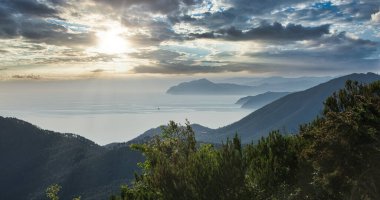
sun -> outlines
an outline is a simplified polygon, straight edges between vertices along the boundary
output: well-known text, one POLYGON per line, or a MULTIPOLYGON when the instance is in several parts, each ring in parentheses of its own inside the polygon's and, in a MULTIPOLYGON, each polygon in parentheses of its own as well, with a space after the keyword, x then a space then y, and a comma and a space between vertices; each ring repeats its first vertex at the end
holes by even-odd
POLYGON ((120 54, 130 52, 131 48, 128 42, 123 36, 123 30, 120 28, 111 28, 111 29, 104 31, 98 32, 96 35, 98 39, 98 43, 96 49, 96 51, 100 53, 111 54, 120 54))

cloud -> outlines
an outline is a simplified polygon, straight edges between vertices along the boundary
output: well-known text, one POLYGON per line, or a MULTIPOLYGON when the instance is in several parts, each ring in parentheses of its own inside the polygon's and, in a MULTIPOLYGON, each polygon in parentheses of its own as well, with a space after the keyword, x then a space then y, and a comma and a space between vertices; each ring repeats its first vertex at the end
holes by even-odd
POLYGON ((110 71, 112 70, 100 69, 94 69, 96 70, 92 70, 89 72, 96 73, 101 73, 109 71, 110 71))
POLYGON ((20 22, 20 26, 18 34, 23 37, 37 43, 43 43, 59 45, 65 46, 90 45, 96 43, 96 37, 95 33, 91 32, 77 33, 72 33, 65 27, 57 24, 46 22, 48 21, 35 19, 36 20, 25 20, 20 22))
POLYGON ((190 25, 201 27, 205 27, 212 30, 228 27, 233 26, 231 25, 238 26, 240 25, 238 24, 245 24, 249 17, 238 13, 238 10, 237 10, 233 8, 229 8, 229 9, 224 10, 211 13, 212 12, 205 12, 200 15, 195 16, 187 15, 170 16, 169 20, 170 20, 174 23, 178 23, 182 22, 192 24, 190 25))
POLYGON ((235 8, 239 10, 243 14, 251 13, 260 14, 269 13, 275 9, 278 9, 301 3, 306 3, 311 1, 309 0, 287 0, 275 1, 249 0, 224 0, 228 3, 231 4, 235 8))
POLYGON ((379 12, 371 14, 371 21, 374 23, 380 23, 380 10, 379 12))
POLYGON ((37 80, 41 79, 41 76, 39 75, 29 74, 31 75, 13 75, 12 78, 15 79, 26 79, 37 80))
POLYGON ((265 73, 271 71, 271 72, 292 67, 292 65, 284 64, 269 63, 257 62, 237 62, 207 61, 201 62, 189 61, 185 61, 167 62, 163 61, 149 65, 141 65, 133 68, 130 72, 134 73, 143 74, 145 73, 150 74, 186 75, 198 74, 219 73, 226 73, 230 72, 234 73, 238 72, 259 73, 265 73))
POLYGON ((364 69, 373 70, 379 67, 380 63, 380 58, 376 54, 379 50, 379 42, 350 37, 344 32, 342 32, 321 38, 318 40, 309 42, 301 46, 299 46, 295 49, 290 49, 282 48, 269 50, 256 53, 247 53, 247 55, 257 59, 264 59, 269 62, 278 63, 282 62, 287 63, 295 63, 298 65, 305 65, 303 66, 314 65, 314 69, 327 70, 326 67, 330 67, 332 70, 343 69, 364 69))
MULTIPOLYGON (((49 6, 36 0, 2 0, 1 4, 0 2, 0 7, 4 8, 8 10, 12 10, 13 13, 19 14, 33 16, 35 16, 54 17, 59 12, 54 8, 49 6)), ((59 1, 50 1, 50 3, 54 4, 59 3, 59 1)))
POLYGON ((327 70, 328 67, 338 69, 343 65, 351 69, 360 68, 364 65, 375 66, 379 55, 379 31, 376 25, 380 23, 380 0, 346 0, 342 1, 290 0, 273 1, 251 0, 87 0, 83 1, 65 0, 0 0, 0 54, 1 60, 0 69, 5 68, 16 71, 16 66, 27 66, 14 73, 26 78, 22 71, 29 67, 50 66, 58 71, 63 66, 80 63, 81 67, 88 67, 94 73, 103 72, 101 65, 116 62, 121 65, 127 65, 139 63, 151 63, 136 67, 131 71, 137 73, 187 74, 202 73, 212 73, 280 71, 327 70), (91 51, 95 46, 98 39, 97 32, 112 30, 114 24, 124 31, 121 36, 128 41, 129 47, 135 50, 125 55, 114 56, 97 54, 91 51))
POLYGON ((254 53, 246 52, 245 56, 253 58, 241 62, 231 61, 225 61, 221 62, 217 60, 221 58, 232 58, 242 52, 225 52, 214 54, 208 57, 216 60, 208 61, 172 60, 177 57, 162 59, 151 55, 156 55, 155 50, 147 57, 140 55, 145 58, 157 59, 157 62, 149 65, 141 65, 134 68, 131 72, 136 73, 167 74, 197 74, 238 72, 259 73, 273 72, 278 73, 296 72, 301 73, 310 73, 321 72, 330 73, 360 71, 373 71, 379 68, 380 64, 380 58, 376 57, 376 54, 379 50, 379 42, 353 37, 344 32, 340 32, 322 36, 322 37, 304 42, 299 42, 289 45, 272 45, 266 49, 262 49, 262 51, 254 53))
POLYGON ((179 11, 181 8, 185 9, 189 6, 191 6, 197 4, 201 2, 201 0, 95 0, 95 2, 97 2, 105 4, 110 6, 114 9, 121 10, 135 9, 143 11, 150 11, 152 12, 165 14, 179 11))
POLYGON ((104 54, 98 53, 90 55, 87 54, 83 52, 75 50, 66 50, 68 51, 60 52, 62 53, 54 56, 44 57, 34 58, 34 62, 37 64, 41 64, 45 65, 49 64, 70 63, 96 63, 107 62, 111 62, 116 58, 118 58, 114 55, 104 54))
POLYGON ((181 56, 181 54, 176 52, 165 50, 160 49, 158 50, 151 50, 134 53, 129 54, 129 56, 136 58, 142 59, 146 59, 153 60, 151 59, 158 60, 164 60, 162 61, 172 60, 177 58, 181 56))
POLYGON ((66 46, 73 46, 94 44, 95 40, 95 34, 92 32, 74 32, 70 30, 62 24, 54 23, 48 20, 52 18, 59 19, 57 15, 59 12, 54 6, 54 8, 48 5, 61 5, 63 1, 55 0, 44 1, 50 4, 45 4, 40 1, 34 0, 6 0, 0 2, 0 39, 4 39, 17 38, 21 37, 33 43, 43 43, 66 46))
POLYGON ((323 35, 329 33, 329 29, 330 25, 324 25, 313 27, 305 27, 301 25, 289 24, 285 26, 277 22, 273 23, 274 24, 263 23, 259 26, 255 28, 252 28, 246 31, 235 29, 237 28, 233 27, 226 29, 221 29, 213 32, 209 32, 198 34, 190 34, 191 37, 199 38, 220 39, 235 41, 252 40, 290 41, 313 39, 319 38, 323 35))
POLYGON ((318 40, 309 42, 304 46, 299 46, 299 49, 293 50, 283 50, 270 52, 254 53, 248 54, 252 56, 263 57, 281 57, 285 58, 290 57, 296 57, 300 58, 305 57, 309 57, 329 59, 336 60, 344 60, 346 61, 354 59, 365 59, 372 56, 379 48, 379 42, 357 38, 348 37, 345 31, 340 33, 336 33, 330 36, 323 37, 318 40))
POLYGON ((163 74, 196 74, 211 73, 234 72, 251 71, 255 71, 254 68, 250 67, 234 66, 230 65, 214 66, 202 65, 198 65, 194 64, 192 65, 181 63, 160 63, 156 65, 144 65, 136 67, 131 71, 134 73, 140 73, 163 74))
POLYGON ((344 4, 339 6, 343 13, 347 15, 351 15, 353 21, 371 20, 371 14, 379 11, 380 3, 380 1, 374 0, 363 0, 361 1, 353 1, 347 4, 344 4))

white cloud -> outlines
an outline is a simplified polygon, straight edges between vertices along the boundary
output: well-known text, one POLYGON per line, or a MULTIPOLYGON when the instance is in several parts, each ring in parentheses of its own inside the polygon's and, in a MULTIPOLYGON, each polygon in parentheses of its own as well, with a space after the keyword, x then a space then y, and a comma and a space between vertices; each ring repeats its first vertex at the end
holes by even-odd
POLYGON ((371 15, 371 21, 375 23, 380 23, 380 11, 371 15))

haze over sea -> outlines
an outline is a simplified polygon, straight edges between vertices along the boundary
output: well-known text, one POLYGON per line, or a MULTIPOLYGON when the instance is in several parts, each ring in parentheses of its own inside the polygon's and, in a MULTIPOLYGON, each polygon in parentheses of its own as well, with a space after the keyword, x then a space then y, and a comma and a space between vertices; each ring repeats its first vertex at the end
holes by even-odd
POLYGON ((78 80, 74 81, 46 81, 4 82, 0 84, 0 116, 16 117, 37 125, 42 128, 60 132, 73 133, 83 136, 102 145, 114 142, 122 142, 130 140, 149 129, 165 124, 171 119, 184 124, 186 118, 192 123, 197 123, 212 128, 220 127, 238 120, 253 111, 243 109, 233 103, 242 96, 182 96, 165 94, 166 89, 175 82, 169 81, 146 81, 142 82, 137 80, 128 81, 124 80, 78 80))

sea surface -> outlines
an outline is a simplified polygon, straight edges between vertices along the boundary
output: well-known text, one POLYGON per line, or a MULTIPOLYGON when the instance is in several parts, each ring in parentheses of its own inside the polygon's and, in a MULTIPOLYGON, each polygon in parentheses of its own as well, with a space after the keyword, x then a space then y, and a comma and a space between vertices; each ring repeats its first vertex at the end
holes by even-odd
POLYGON ((134 84, 132 88, 120 83, 103 82, 99 85, 85 82, 77 83, 31 83, 0 84, 0 116, 15 117, 29 122, 45 129, 66 133, 74 133, 85 137, 101 145, 116 142, 124 142, 132 139, 149 129, 166 124, 171 120, 184 124, 186 120, 212 128, 222 127, 238 120, 249 114, 252 110, 241 109, 235 102, 242 96, 182 96, 165 94, 166 87, 153 88, 153 86, 141 84, 138 88, 134 84))

